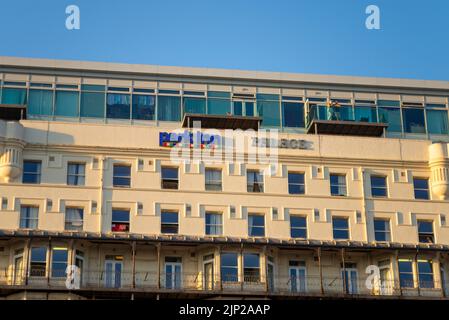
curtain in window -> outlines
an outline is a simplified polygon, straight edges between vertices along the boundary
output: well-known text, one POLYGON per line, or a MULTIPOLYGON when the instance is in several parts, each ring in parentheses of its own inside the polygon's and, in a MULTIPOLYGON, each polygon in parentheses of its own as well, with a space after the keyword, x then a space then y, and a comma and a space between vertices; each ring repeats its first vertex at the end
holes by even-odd
POLYGON ((55 104, 55 116, 78 117, 79 115, 79 92, 73 91, 56 91, 55 104))
POLYGON ((158 96, 158 120, 165 121, 180 121, 181 119, 180 97, 174 96, 158 96))
POLYGON ((2 93, 2 104, 11 104, 22 105, 26 104, 26 89, 14 88, 3 88, 2 93))
POLYGON ((105 93, 83 92, 81 94, 81 116, 83 117, 100 118, 104 118, 105 98, 105 93))
POLYGON ((426 112, 427 116, 427 120, 428 132, 432 134, 448 134, 448 114, 446 110, 427 110, 426 112))
POLYGON ((184 113, 203 114, 207 113, 206 112, 206 100, 201 98, 184 98, 184 113))
POLYGON ((133 119, 138 120, 155 120, 155 111, 156 105, 155 100, 155 96, 151 95, 132 95, 132 110, 133 108, 132 115, 133 119))
POLYGON ((107 93, 107 118, 118 119, 130 119, 130 95, 125 94, 107 93))
POLYGON ((53 91, 47 90, 41 90, 31 89, 29 92, 29 99, 27 111, 28 115, 42 115, 47 116, 52 115, 53 99, 53 91))

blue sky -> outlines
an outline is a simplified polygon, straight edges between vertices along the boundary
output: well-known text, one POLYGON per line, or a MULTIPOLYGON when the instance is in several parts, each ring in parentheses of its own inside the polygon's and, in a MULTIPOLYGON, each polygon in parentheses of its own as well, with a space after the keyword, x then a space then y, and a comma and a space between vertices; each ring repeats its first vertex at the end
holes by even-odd
POLYGON ((408 0, 192 0, 67 0, 11 1, 3 0, 0 9, 0 25, 2 32, 0 44, 0 55, 30 57, 186 66, 310 73, 449 80, 449 0, 412 1, 408 0), (66 14, 65 7, 71 4, 79 5, 81 13, 81 29, 69 31, 65 27, 66 14), (365 8, 372 3, 380 8, 381 30, 369 30, 365 28, 365 8))

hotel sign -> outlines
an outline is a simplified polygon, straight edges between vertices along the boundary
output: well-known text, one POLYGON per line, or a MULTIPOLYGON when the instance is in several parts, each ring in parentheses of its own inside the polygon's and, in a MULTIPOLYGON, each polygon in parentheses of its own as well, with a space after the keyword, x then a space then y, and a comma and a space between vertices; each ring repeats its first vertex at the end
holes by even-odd
MULTIPOLYGON (((184 145, 190 148, 195 148, 195 141, 200 149, 214 149, 219 148, 230 138, 215 134, 208 134, 200 132, 191 132, 187 130, 183 132, 159 132, 159 146, 172 148, 177 146, 181 147, 184 145)), ((293 149, 312 149, 313 142, 300 139, 284 139, 286 138, 277 139, 254 137, 250 137, 252 142, 252 147, 270 148, 293 149)))

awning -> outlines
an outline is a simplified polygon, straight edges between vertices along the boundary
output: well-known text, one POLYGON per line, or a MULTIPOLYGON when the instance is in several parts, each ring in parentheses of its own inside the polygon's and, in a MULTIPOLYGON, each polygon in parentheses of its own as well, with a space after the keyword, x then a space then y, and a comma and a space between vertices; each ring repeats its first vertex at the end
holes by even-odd
POLYGON ((326 120, 313 120, 310 124, 307 129, 307 133, 312 134, 344 135, 349 136, 360 136, 379 137, 383 135, 385 131, 389 124, 383 123, 360 122, 352 121, 326 120))
POLYGON ((229 115, 217 115, 195 114, 185 114, 182 123, 182 127, 187 128, 192 128, 195 122, 200 122, 201 128, 212 129, 231 129, 233 130, 240 129, 244 130, 249 129, 257 130, 259 129, 262 118, 258 117, 252 117, 229 115))

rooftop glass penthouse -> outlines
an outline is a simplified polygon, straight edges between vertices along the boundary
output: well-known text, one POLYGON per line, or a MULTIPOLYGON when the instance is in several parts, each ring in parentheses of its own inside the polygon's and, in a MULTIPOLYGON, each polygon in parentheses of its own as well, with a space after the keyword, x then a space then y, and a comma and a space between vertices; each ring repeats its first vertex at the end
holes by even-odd
POLYGON ((262 118, 262 128, 278 128, 284 131, 308 132, 313 121, 338 121, 385 124, 387 136, 396 137, 429 138, 436 140, 448 140, 448 106, 449 86, 446 82, 307 75, 201 69, 112 64, 104 63, 84 63, 30 59, 0 58, 1 107, 24 107, 28 119, 140 124, 145 125, 156 125, 160 123, 180 123, 186 114, 231 115, 250 117, 257 116, 262 118), (23 68, 25 60, 28 68, 23 68))

